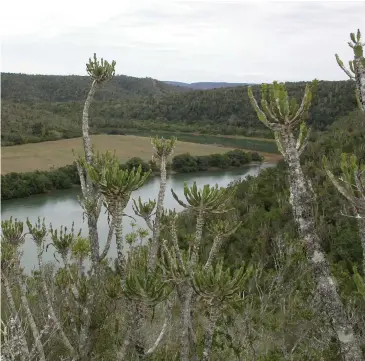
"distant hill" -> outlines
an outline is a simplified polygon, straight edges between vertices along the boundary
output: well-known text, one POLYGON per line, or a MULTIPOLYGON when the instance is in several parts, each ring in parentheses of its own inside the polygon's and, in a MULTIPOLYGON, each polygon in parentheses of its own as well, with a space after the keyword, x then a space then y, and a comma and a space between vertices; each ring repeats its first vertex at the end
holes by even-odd
MULTIPOLYGON (((204 90, 173 85, 149 78, 137 78, 118 75, 97 92, 90 114, 90 131, 119 134, 125 129, 183 131, 198 133, 241 134, 251 136, 267 136, 268 130, 257 120, 257 116, 250 103, 247 93, 247 86, 235 86, 204 90)), ((2 99, 1 139, 3 145, 20 144, 30 142, 74 137, 80 135, 80 121, 83 107, 90 84, 90 79, 85 76, 67 76, 33 75, 3 73, 1 81, 2 99)), ((353 81, 320 81, 309 114, 309 123, 317 129, 324 129, 337 118, 346 114, 356 108, 353 81)), ((305 87, 305 82, 287 83, 288 92, 300 101, 305 87)), ((260 85, 253 85, 253 93, 259 98, 260 85)), ((212 86, 231 83, 207 83, 212 86)))
MULTIPOLYGON (((13 73, 1 73, 1 98, 8 101, 33 103, 40 102, 55 102, 84 101, 90 86, 90 78, 87 76, 80 76, 72 75, 68 76, 52 75, 32 75, 13 73)), ((167 84, 163 82, 150 78, 139 78, 122 75, 117 75, 100 90, 96 95, 96 100, 107 100, 128 99, 143 96, 157 96, 177 92, 189 91, 185 88, 167 84)))
POLYGON ((247 85, 251 85, 254 83, 240 83, 218 82, 200 82, 188 83, 172 81, 164 81, 164 83, 175 86, 183 87, 198 90, 204 90, 220 88, 227 88, 240 86, 247 85))

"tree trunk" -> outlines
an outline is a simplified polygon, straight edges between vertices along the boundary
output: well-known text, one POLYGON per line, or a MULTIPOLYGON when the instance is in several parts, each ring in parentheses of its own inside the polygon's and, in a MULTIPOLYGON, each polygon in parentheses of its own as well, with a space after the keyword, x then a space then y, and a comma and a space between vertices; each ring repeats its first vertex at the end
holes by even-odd
POLYGON ((203 210, 199 210, 198 215, 197 213, 196 229, 195 238, 193 244, 191 258, 190 265, 190 269, 195 266, 198 260, 201 241, 203 232, 204 222, 204 218, 205 214, 204 214, 203 210))
POLYGON ((344 306, 339 296, 330 270, 330 266, 321 247, 320 240, 316 232, 310 197, 308 195, 307 183, 301 167, 299 156, 293 134, 286 130, 281 133, 281 139, 284 146, 286 158, 289 170, 289 180, 291 196, 291 200, 294 217, 299 229, 299 234, 302 239, 306 249, 307 258, 312 268, 315 281, 317 285, 317 291, 326 313, 331 321, 338 338, 343 356, 345 361, 358 361, 363 360, 361 351, 353 331, 352 326, 345 313, 344 306))
POLYGON ((219 252, 223 242, 223 236, 221 235, 217 235, 214 239, 212 247, 209 254, 208 259, 204 267, 204 269, 208 269, 212 264, 214 260, 217 256, 219 252))
POLYGON ((219 312, 217 307, 211 307, 208 325, 205 334, 203 357, 202 361, 210 361, 211 356, 212 352, 213 339, 214 333, 216 326, 217 321, 219 316, 219 312))
POLYGON ((82 133, 84 149, 85 153, 85 157, 88 164, 92 164, 93 154, 92 155, 92 150, 91 141, 89 133, 89 125, 88 121, 89 117, 89 109, 94 97, 95 93, 97 89, 97 82, 94 80, 89 91, 87 98, 84 105, 82 119, 82 133))
POLYGON ((116 240, 117 254, 117 258, 119 270, 122 277, 125 277, 125 268, 123 250, 123 223, 122 225, 123 219, 123 209, 124 209, 122 204, 121 201, 117 201, 116 207, 115 208, 113 217, 115 218, 115 234, 116 240))
POLYGON ((34 338, 35 345, 37 349, 39 357, 39 361, 46 361, 43 345, 41 340, 41 336, 39 332, 33 316, 30 309, 28 301, 26 297, 26 287, 22 280, 21 281, 21 276, 19 273, 16 277, 19 285, 21 302, 27 317, 29 325, 30 328, 34 338))
POLYGON ((41 284, 44 295, 46 299, 47 306, 47 310, 50 316, 55 324, 56 328, 58 331, 61 339, 64 344, 72 356, 75 356, 75 350, 66 335, 57 317, 53 308, 51 298, 49 294, 48 289, 45 278, 41 246, 37 245, 37 253, 39 269, 41 274, 41 284))
POLYGON ((359 218, 358 221, 359 232, 362 248, 363 259, 362 261, 363 271, 363 275, 365 278, 365 219, 363 218, 359 218))
POLYGON ((98 219, 97 215, 90 212, 87 216, 88 222, 89 237, 90 241, 91 251, 91 257, 92 265, 94 269, 94 271, 97 271, 99 264, 100 253, 100 249, 98 237, 97 223, 98 219))
MULTIPOLYGON (((9 308, 11 312, 12 316, 17 318, 18 325, 19 327, 19 321, 20 321, 19 317, 11 291, 10 285, 6 275, 3 272, 1 275, 2 281, 4 285, 7 298, 9 304, 9 308)), ((27 343, 24 334, 21 334, 20 338, 21 348, 20 357, 21 361, 25 361, 28 360, 30 355, 27 343)))
POLYGON ((189 338, 190 316, 191 300, 193 292, 192 286, 188 283, 186 283, 181 286, 180 285, 179 296, 181 304, 180 313, 180 361, 190 361, 190 343, 189 338))
POLYGON ((363 112, 365 113, 365 67, 362 63, 363 57, 355 57, 354 62, 356 72, 355 75, 356 86, 358 93, 360 103, 362 107, 363 112))
POLYGON ((161 162, 160 167, 160 187, 159 191, 157 204, 156 209, 156 213, 153 226, 153 234, 149 257, 148 264, 149 269, 152 270, 156 267, 157 257, 159 247, 160 225, 160 220, 162 215, 165 195, 167 178, 166 169, 166 158, 162 156, 160 162, 161 162))

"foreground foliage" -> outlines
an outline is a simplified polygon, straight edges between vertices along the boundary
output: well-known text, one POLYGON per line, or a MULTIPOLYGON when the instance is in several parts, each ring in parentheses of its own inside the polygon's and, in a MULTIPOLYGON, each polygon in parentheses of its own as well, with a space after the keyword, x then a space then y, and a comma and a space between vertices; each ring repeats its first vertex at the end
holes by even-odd
MULTIPOLYGON (((358 222, 363 195, 357 186, 362 185, 360 160, 364 157, 364 115, 362 111, 352 113, 333 125, 328 133, 309 133, 305 123, 314 88, 307 86, 301 104, 290 101, 283 83, 262 86, 261 107, 250 90, 249 96, 260 120, 273 131, 283 159, 276 168, 262 171, 258 177, 236 182, 225 189, 209 185, 201 187, 185 185, 183 198, 172 191, 174 198, 185 210, 179 213, 164 208, 167 175, 166 166, 177 139, 152 139, 152 148, 161 179, 157 200, 133 200, 135 214, 144 220, 146 227, 127 235, 123 233, 122 221, 125 207, 135 190, 142 186, 149 174, 139 168, 122 169, 113 155, 95 153, 89 143, 87 105, 83 118, 85 156, 76 160, 82 193, 79 199, 88 224, 89 238, 82 238, 74 227, 55 230, 40 220, 34 224, 22 222, 12 219, 2 221, 2 342, 5 356, 12 360, 197 360, 350 360, 362 360, 365 356, 365 312, 362 234, 358 222), (38 270, 29 275, 24 275, 20 262, 22 244, 30 237, 38 250, 38 270), (109 216, 109 234, 105 247, 100 249, 96 222, 104 204, 109 216), (51 244, 60 263, 58 268, 42 263, 42 254, 51 244), (341 212, 349 203, 357 207, 356 218, 344 216, 341 212), (115 239, 118 251, 116 259, 107 259, 110 244, 115 239), (342 163, 338 165, 338 157, 351 151, 355 156, 342 156, 342 163), (322 155, 326 155, 325 170, 322 165, 322 155), (335 179, 341 173, 343 186, 335 179), (342 196, 335 188, 344 189, 342 196)), ((90 71, 95 81, 108 69, 108 64, 99 71, 90 71)))

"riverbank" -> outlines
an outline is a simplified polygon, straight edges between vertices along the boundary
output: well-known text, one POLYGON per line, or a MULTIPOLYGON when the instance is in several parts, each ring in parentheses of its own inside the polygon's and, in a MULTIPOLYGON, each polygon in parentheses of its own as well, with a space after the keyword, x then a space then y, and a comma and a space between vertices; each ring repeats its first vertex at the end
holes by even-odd
MULTIPOLYGON (((12 217, 24 222, 29 218, 32 223, 37 221, 38 217, 45 220, 47 227, 51 222, 54 229, 64 226, 70 227, 74 221, 76 231, 82 228, 82 235, 86 237, 88 233, 87 222, 83 217, 83 210, 78 202, 78 197, 80 190, 76 185, 69 189, 56 190, 46 194, 31 195, 31 197, 7 200, 2 202, 1 216, 4 221, 12 217)), ((218 183, 218 187, 226 187, 233 182, 236 182, 249 176, 257 176, 260 171, 264 169, 274 167, 274 165, 263 163, 255 165, 251 164, 231 170, 210 171, 191 173, 171 173, 167 180, 165 200, 164 205, 165 209, 174 209, 178 212, 184 208, 176 202, 170 190, 172 188, 180 199, 184 199, 184 182, 191 186, 194 181, 200 189, 206 184, 214 185, 218 183)), ((144 201, 157 197, 160 184, 158 176, 149 178, 143 186, 132 194, 131 198, 137 200, 139 196, 144 201)), ((34 242, 24 242, 22 264, 28 274, 37 264, 37 251, 34 242)), ((131 226, 131 218, 123 217, 123 232, 127 234, 139 228, 146 229, 145 221, 141 218, 134 215, 133 202, 129 201, 125 210, 126 215, 135 216, 135 228, 131 226)), ((103 208, 98 223, 98 227, 101 247, 104 247, 108 235, 109 227, 107 216, 103 208)), ((44 252, 45 262, 54 262, 53 249, 49 247, 48 252, 44 252)), ((116 257, 116 245, 113 241, 109 253, 110 257, 116 257)))
MULTIPOLYGON (((48 171, 42 171, 38 170, 33 172, 19 173, 14 172, 1 176, 1 199, 6 200, 26 197, 37 194, 47 194, 55 190, 70 189, 80 185, 79 176, 75 165, 69 165, 48 171)), ((257 153, 247 153, 240 150, 233 150, 223 154, 217 153, 205 156, 194 156, 187 153, 178 155, 172 158, 172 162, 168 164, 168 170, 171 174, 198 173, 204 172, 227 171, 241 168, 248 165, 253 165, 262 164, 264 158, 257 153)), ((144 172, 151 170, 151 175, 155 176, 159 175, 159 169, 157 165, 151 162, 144 162, 141 158, 135 157, 120 165, 122 168, 131 169, 140 165, 144 172)))

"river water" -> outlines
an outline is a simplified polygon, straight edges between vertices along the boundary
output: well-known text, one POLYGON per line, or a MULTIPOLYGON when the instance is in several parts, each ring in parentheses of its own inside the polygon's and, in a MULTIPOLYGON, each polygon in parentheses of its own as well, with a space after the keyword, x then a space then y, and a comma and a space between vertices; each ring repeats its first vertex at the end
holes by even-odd
MULTIPOLYGON (((78 202, 77 197, 80 192, 79 188, 67 190, 56 191, 49 194, 36 195, 25 198, 2 201, 1 208, 1 216, 3 220, 12 217, 25 222, 28 216, 32 223, 39 217, 44 218, 47 226, 52 223, 53 228, 59 228, 61 225, 66 226, 70 229, 73 221, 77 232, 81 227, 83 236, 87 236, 87 223, 83 219, 83 212, 78 202)), ((274 166, 274 164, 264 164, 260 165, 252 165, 240 169, 221 172, 208 172, 184 174, 177 174, 171 175, 168 179, 165 200, 165 208, 180 210, 183 208, 175 201, 170 191, 172 187, 181 200, 183 198, 183 186, 186 181, 190 186, 195 180, 198 187, 208 184, 212 185, 217 184, 222 187, 226 186, 231 182, 249 176, 256 176, 259 172, 262 169, 274 166)), ((159 177, 151 177, 142 188, 132 193, 131 199, 136 199, 140 196, 143 201, 157 198, 159 187, 159 177)), ((34 243, 30 238, 27 237, 23 249, 23 257, 22 264, 27 272, 33 269, 36 264, 36 251, 34 243)), ((107 238, 108 231, 107 214, 106 216, 104 208, 99 219, 98 227, 99 231, 100 245, 102 250, 107 238)), ((127 215, 134 216, 138 227, 146 228, 144 220, 135 216, 132 207, 132 201, 130 201, 126 208, 125 212, 127 215)), ((54 247, 49 247, 47 252, 44 252, 44 261, 54 261, 54 247)), ((123 225, 125 234, 132 231, 131 218, 125 217, 123 225)), ((116 247, 114 241, 107 256, 112 257, 116 256, 116 247)), ((25 224, 23 229, 28 230, 25 224)))

